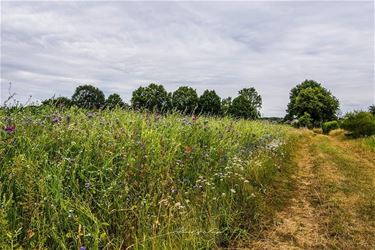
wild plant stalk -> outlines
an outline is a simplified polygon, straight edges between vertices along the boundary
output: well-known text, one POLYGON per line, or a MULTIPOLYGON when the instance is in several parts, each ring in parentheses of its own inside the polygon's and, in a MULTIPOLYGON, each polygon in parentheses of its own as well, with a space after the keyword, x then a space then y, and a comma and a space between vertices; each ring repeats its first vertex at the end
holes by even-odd
POLYGON ((283 126, 225 118, 220 119, 200 117, 196 120, 175 114, 165 116, 119 110, 92 112, 78 109, 62 110, 46 108, 30 109, 25 108, 20 112, 1 110, 0 179, 0 248, 21 246, 25 248, 76 249, 84 246, 88 249, 184 249, 227 247, 233 241, 248 237, 252 234, 267 210, 266 198, 276 177, 283 174, 286 169, 291 141, 287 136, 288 128, 283 126))

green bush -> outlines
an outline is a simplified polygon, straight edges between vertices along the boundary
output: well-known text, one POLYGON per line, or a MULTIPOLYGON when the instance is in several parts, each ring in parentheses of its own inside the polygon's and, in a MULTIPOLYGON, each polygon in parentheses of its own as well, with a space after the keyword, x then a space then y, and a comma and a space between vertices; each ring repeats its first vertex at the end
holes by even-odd
POLYGON ((323 123, 322 128, 324 134, 329 134, 329 132, 335 129, 336 129, 340 128, 339 123, 336 121, 331 121, 323 123))
POLYGON ((356 112, 348 113, 342 123, 341 127, 346 130, 349 131, 351 136, 356 137, 369 136, 375 134, 375 117, 371 114, 369 112, 359 111, 361 112, 356 112))

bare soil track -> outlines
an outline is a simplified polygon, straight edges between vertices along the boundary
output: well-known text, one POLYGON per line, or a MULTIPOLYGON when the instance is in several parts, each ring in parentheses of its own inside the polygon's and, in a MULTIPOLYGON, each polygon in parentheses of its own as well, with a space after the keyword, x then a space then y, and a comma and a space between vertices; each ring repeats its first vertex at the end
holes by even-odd
POLYGON ((293 198, 284 210, 278 213, 272 226, 266 230, 262 238, 251 243, 249 249, 375 249, 375 154, 361 146, 358 141, 346 139, 342 136, 332 136, 318 135, 308 131, 297 131, 301 139, 295 151, 294 159, 297 169, 293 181, 297 182, 293 198))

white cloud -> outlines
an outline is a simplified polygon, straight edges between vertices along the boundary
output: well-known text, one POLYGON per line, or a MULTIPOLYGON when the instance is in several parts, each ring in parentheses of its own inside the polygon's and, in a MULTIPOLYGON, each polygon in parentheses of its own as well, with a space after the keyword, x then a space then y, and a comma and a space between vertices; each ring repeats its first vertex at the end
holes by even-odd
POLYGON ((34 2, 30 3, 4 2, 2 6, 1 68, 2 98, 7 94, 7 83, 11 81, 20 100, 26 100, 30 94, 36 99, 44 99, 54 95, 70 96, 79 83, 91 83, 99 87, 107 94, 118 92, 126 101, 130 100, 131 92, 140 85, 156 82, 161 83, 171 92, 181 85, 190 85, 202 93, 205 88, 215 89, 222 97, 233 96, 243 87, 254 86, 263 96, 263 114, 269 116, 283 116, 291 88, 305 79, 314 79, 322 83, 340 99, 343 111, 365 108, 374 102, 374 10, 372 2, 244 2, 236 3, 224 2, 188 3, 166 2, 161 3, 119 2, 34 2))

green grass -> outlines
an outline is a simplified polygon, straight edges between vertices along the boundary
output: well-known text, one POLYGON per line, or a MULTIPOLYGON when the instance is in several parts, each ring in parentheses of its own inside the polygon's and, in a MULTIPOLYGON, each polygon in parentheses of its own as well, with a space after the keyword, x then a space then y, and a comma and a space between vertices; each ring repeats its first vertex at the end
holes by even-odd
POLYGON ((275 183, 285 181, 290 171, 289 160, 293 139, 288 136, 289 127, 258 122, 238 121, 227 118, 211 118, 199 117, 196 121, 176 114, 166 116, 118 110, 93 113, 77 109, 63 111, 47 109, 28 110, 8 112, 2 109, 0 116, 1 128, 10 123, 17 125, 14 133, 8 133, 2 129, 0 144, 0 248, 53 249, 77 249, 82 246, 92 249, 196 249, 226 247, 255 235, 259 228, 284 201, 281 197, 270 203, 277 189, 275 183))
POLYGON ((360 150, 363 154, 368 153, 363 149, 358 148, 357 141, 349 141, 349 146, 345 147, 342 143, 348 143, 345 139, 341 139, 334 144, 328 138, 321 137, 315 141, 312 153, 317 156, 314 161, 314 169, 317 176, 316 190, 318 191, 320 204, 317 204, 320 216, 324 222, 322 227, 326 229, 326 234, 329 239, 329 248, 336 249, 372 249, 375 243, 374 239, 375 235, 374 231, 375 225, 375 201, 373 178, 373 167, 371 162, 366 161, 366 158, 353 149, 360 150), (334 169, 338 172, 329 173, 330 169, 334 169))
POLYGON ((375 136, 371 136, 369 137, 368 137, 361 139, 364 145, 371 149, 375 151, 375 136))

